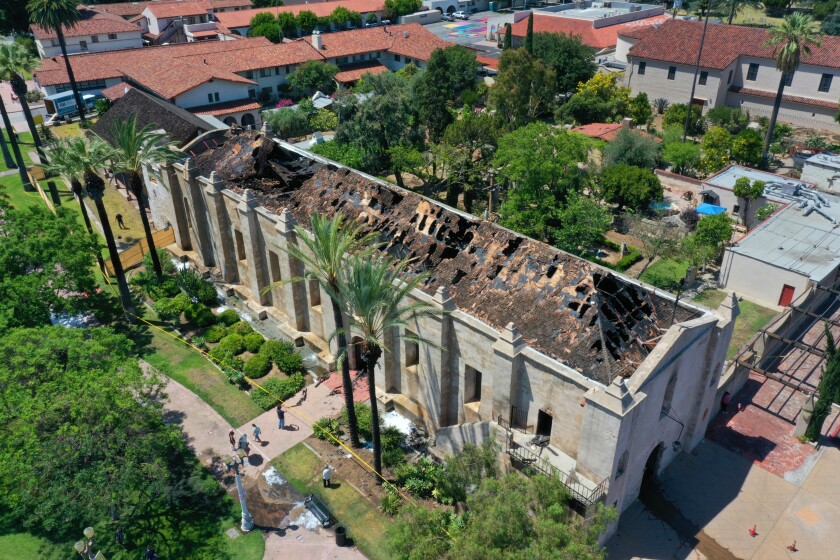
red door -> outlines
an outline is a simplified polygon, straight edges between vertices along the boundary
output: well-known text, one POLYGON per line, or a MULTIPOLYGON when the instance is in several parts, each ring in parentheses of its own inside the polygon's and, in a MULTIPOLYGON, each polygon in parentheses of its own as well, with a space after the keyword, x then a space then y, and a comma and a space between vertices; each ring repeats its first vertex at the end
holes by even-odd
POLYGON ((795 289, 794 287, 788 285, 784 285, 781 294, 779 301, 779 306, 788 306, 792 301, 795 289))

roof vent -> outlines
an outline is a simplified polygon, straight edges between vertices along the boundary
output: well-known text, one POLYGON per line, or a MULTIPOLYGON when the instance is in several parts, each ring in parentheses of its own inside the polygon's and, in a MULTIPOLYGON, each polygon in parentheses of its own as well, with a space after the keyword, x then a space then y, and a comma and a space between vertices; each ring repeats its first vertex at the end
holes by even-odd
POLYGON ((312 47, 318 50, 323 50, 323 44, 321 35, 318 30, 314 30, 312 36, 312 47))
POLYGON ((403 31, 403 38, 407 39, 409 37, 409 33, 407 31, 403 31))

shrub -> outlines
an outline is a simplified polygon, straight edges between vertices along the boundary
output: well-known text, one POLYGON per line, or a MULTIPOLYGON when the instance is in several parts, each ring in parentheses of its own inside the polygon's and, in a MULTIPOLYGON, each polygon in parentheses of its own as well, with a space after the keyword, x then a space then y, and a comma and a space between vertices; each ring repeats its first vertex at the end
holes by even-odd
POLYGON ((405 442, 405 438, 404 434, 394 427, 386 427, 381 430, 380 436, 382 451, 382 458, 383 464, 387 467, 394 467, 405 462, 405 453, 402 447, 405 442))
POLYGON ((191 341, 192 345, 199 348, 200 349, 206 349, 206 341, 204 337, 199 335, 192 337, 191 341))
POLYGON ((681 212, 679 216, 681 220, 690 231, 693 231, 696 227, 700 219, 700 216, 694 208, 688 207, 681 212))
POLYGON ((233 355, 239 355, 245 351, 244 339, 240 334, 232 333, 221 339, 218 346, 213 349, 221 353, 228 352, 233 355))
POLYGON ((630 252, 619 260, 616 263, 613 268, 619 272, 623 272, 635 264, 643 258, 643 254, 639 249, 635 248, 630 248, 630 252))
MULTIPOLYGON (((243 337, 246 350, 251 353, 257 353, 263 344, 264 344, 265 340, 261 334, 257 332, 253 332, 248 334, 243 337)), ((270 362, 270 357, 266 356, 266 360, 270 362)))
POLYGON ((227 309, 218 315, 218 322, 223 325, 230 327, 240 321, 240 318, 237 312, 233 309, 227 309))
POLYGON ((302 362, 301 354, 294 352, 282 352, 275 358, 272 359, 279 369, 287 375, 303 375, 305 372, 302 362))
POLYGON ((208 327, 216 323, 216 318, 211 309, 200 303, 193 303, 185 310, 185 316, 188 321, 197 327, 202 328, 208 327))
POLYGON ((264 120, 266 120, 268 127, 280 138, 285 139, 303 136, 309 133, 311 129, 308 117, 305 112, 292 108, 283 108, 275 110, 267 111, 264 115, 264 120))
POLYGON ((380 503, 380 508, 383 513, 392 517, 398 514, 402 504, 400 496, 389 486, 386 490, 385 494, 382 497, 380 503))
MULTIPOLYGON (((157 249, 157 253, 163 274, 166 276, 172 276, 176 271, 176 267, 169 252, 163 249, 157 249)), ((153 271, 153 264, 151 256, 151 253, 146 253, 143 258, 143 265, 146 271, 153 271)))
POLYGON ((405 488, 414 496, 420 498, 428 498, 432 497, 438 477, 441 476, 442 468, 427 458, 421 458, 417 463, 413 464, 405 463, 396 467, 395 474, 398 485, 405 488))
POLYGON ((165 321, 173 321, 179 318, 180 314, 180 311, 176 311, 172 304, 172 300, 169 298, 162 298, 154 302, 152 308, 160 320, 165 321))
POLYGON ((313 431, 315 436, 319 439, 327 441, 337 446, 338 442, 327 434, 331 434, 336 438, 344 433, 340 426, 338 419, 324 417, 313 423, 313 431))
POLYGON ((217 324, 212 326, 206 330, 203 334, 206 341, 210 343, 217 343, 221 340, 228 335, 228 329, 221 324, 217 324))
POLYGON ((311 128, 318 131, 332 131, 336 129, 339 123, 338 116, 334 113, 326 109, 320 109, 309 121, 311 128))
POLYGON ((295 346, 290 342, 271 339, 273 340, 266 340, 260 349, 259 353, 268 355, 272 361, 276 362, 277 361, 276 357, 281 353, 291 353, 295 352, 295 346))
POLYGON ((278 101, 274 107, 278 109, 290 107, 294 105, 294 103, 291 99, 287 98, 283 98, 278 101))
POLYGON ((659 288, 671 291, 676 291, 679 287, 680 281, 684 278, 689 266, 688 261, 680 261, 672 259, 661 259, 646 269, 640 278, 644 282, 646 282, 659 288))
POLYGON ((152 270, 145 270, 139 272, 132 277, 130 281, 132 288, 138 292, 147 296, 153 301, 167 297, 175 297, 180 291, 173 277, 165 277, 160 282, 152 270))
MULTIPOLYGON (((355 409, 360 437, 370 442, 372 438, 372 429, 371 424, 372 416, 370 406, 363 403, 355 403, 355 409)), ((343 425, 348 425, 347 411, 345 406, 342 410, 341 420, 343 425)), ((381 417, 380 419, 380 425, 382 422, 381 417)))
POLYGON ((241 335, 245 335, 253 332, 253 329, 247 321, 241 320, 230 326, 230 331, 237 334, 241 335))
POLYGON ((175 274, 177 285, 194 301, 206 305, 215 305, 219 299, 214 285, 206 280, 197 272, 190 268, 183 268, 175 274))
POLYGON ((267 375, 271 368, 271 361, 267 356, 259 354, 255 354, 246 361, 244 365, 243 372, 246 377, 254 379, 263 377, 263 376, 267 375))
POLYGON ((253 388, 251 392, 252 399, 264 410, 268 410, 277 405, 278 402, 287 400, 299 391, 305 386, 305 378, 301 375, 296 375, 286 378, 271 378, 262 383, 263 390, 258 387, 253 388))

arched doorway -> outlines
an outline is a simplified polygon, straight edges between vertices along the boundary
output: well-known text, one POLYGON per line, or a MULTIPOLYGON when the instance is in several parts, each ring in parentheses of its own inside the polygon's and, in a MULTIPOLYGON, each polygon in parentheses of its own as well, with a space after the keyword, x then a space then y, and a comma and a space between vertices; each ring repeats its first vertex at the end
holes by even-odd
POLYGON ((351 337, 350 346, 348 349, 348 355, 350 368, 354 370, 361 370, 365 368, 362 358, 362 347, 363 339, 357 336, 351 337))
POLYGON ((455 7, 450 5, 447 9, 447 14, 452 14, 456 11, 455 7))
POLYGON ((242 115, 241 119, 241 123, 243 127, 251 126, 255 125, 255 120, 254 116, 250 113, 246 113, 242 115))
POLYGON ((643 482, 649 480, 655 480, 656 478, 659 465, 664 448, 664 442, 660 442, 651 452, 645 464, 645 467, 643 475, 643 482))
POLYGON ((223 123, 229 126, 236 126, 237 122, 235 118, 230 116, 225 118, 224 117, 223 123))
POLYGON ((443 12, 443 11, 441 7, 436 7, 436 8, 441 14, 442 16, 443 12))

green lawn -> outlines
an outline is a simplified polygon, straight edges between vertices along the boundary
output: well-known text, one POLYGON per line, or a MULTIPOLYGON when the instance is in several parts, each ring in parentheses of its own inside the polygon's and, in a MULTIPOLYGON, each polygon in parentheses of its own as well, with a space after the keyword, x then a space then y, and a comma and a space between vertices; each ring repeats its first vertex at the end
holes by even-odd
POLYGON ((679 286, 679 282, 685 277, 690 264, 688 261, 680 261, 672 259, 660 259, 648 267, 642 274, 639 279, 644 282, 648 283, 662 289, 676 292, 679 286))
POLYGON ((385 534, 392 521, 367 499, 348 484, 335 481, 341 484, 338 488, 324 489, 321 482, 322 460, 301 442, 271 462, 297 490, 304 494, 314 493, 319 496, 343 526, 347 528, 348 536, 353 539, 360 550, 371 560, 388 560, 392 557, 387 553, 385 534))
POLYGON ((196 350, 153 328, 150 351, 142 357, 160 371, 188 388, 206 402, 233 426, 238 426, 262 414, 263 410, 245 393, 229 382, 221 372, 196 350))
POLYGON ((68 543, 64 546, 56 545, 42 538, 26 533, 13 533, 0 536, 0 560, 18 560, 24 558, 47 560, 68 558, 73 554, 72 543, 68 543))
MULTIPOLYGON (((32 136, 30 132, 19 132, 18 136, 19 140, 19 145, 24 162, 26 166, 31 166, 32 162, 28 152, 35 150, 32 136)), ((2 128, 4 137, 9 151, 13 158, 14 154, 11 146, 8 142, 9 139, 8 132, 2 128)), ((4 158, 0 157, 0 172, 9 169, 5 164, 4 158)))
MULTIPOLYGON (((735 329, 727 354, 727 359, 733 358, 739 349, 762 328, 777 314, 776 310, 769 309, 748 301, 743 300, 739 302, 740 313, 736 320, 735 329)), ((713 309, 719 306, 727 294, 721 290, 705 290, 692 300, 713 309)))
MULTIPOLYGON (((73 122, 68 124, 52 127, 51 129, 54 135, 59 138, 69 138, 80 137, 85 134, 85 130, 80 128, 80 122, 73 122)), ((93 125, 96 121, 98 117, 88 118, 89 125, 93 125)))

